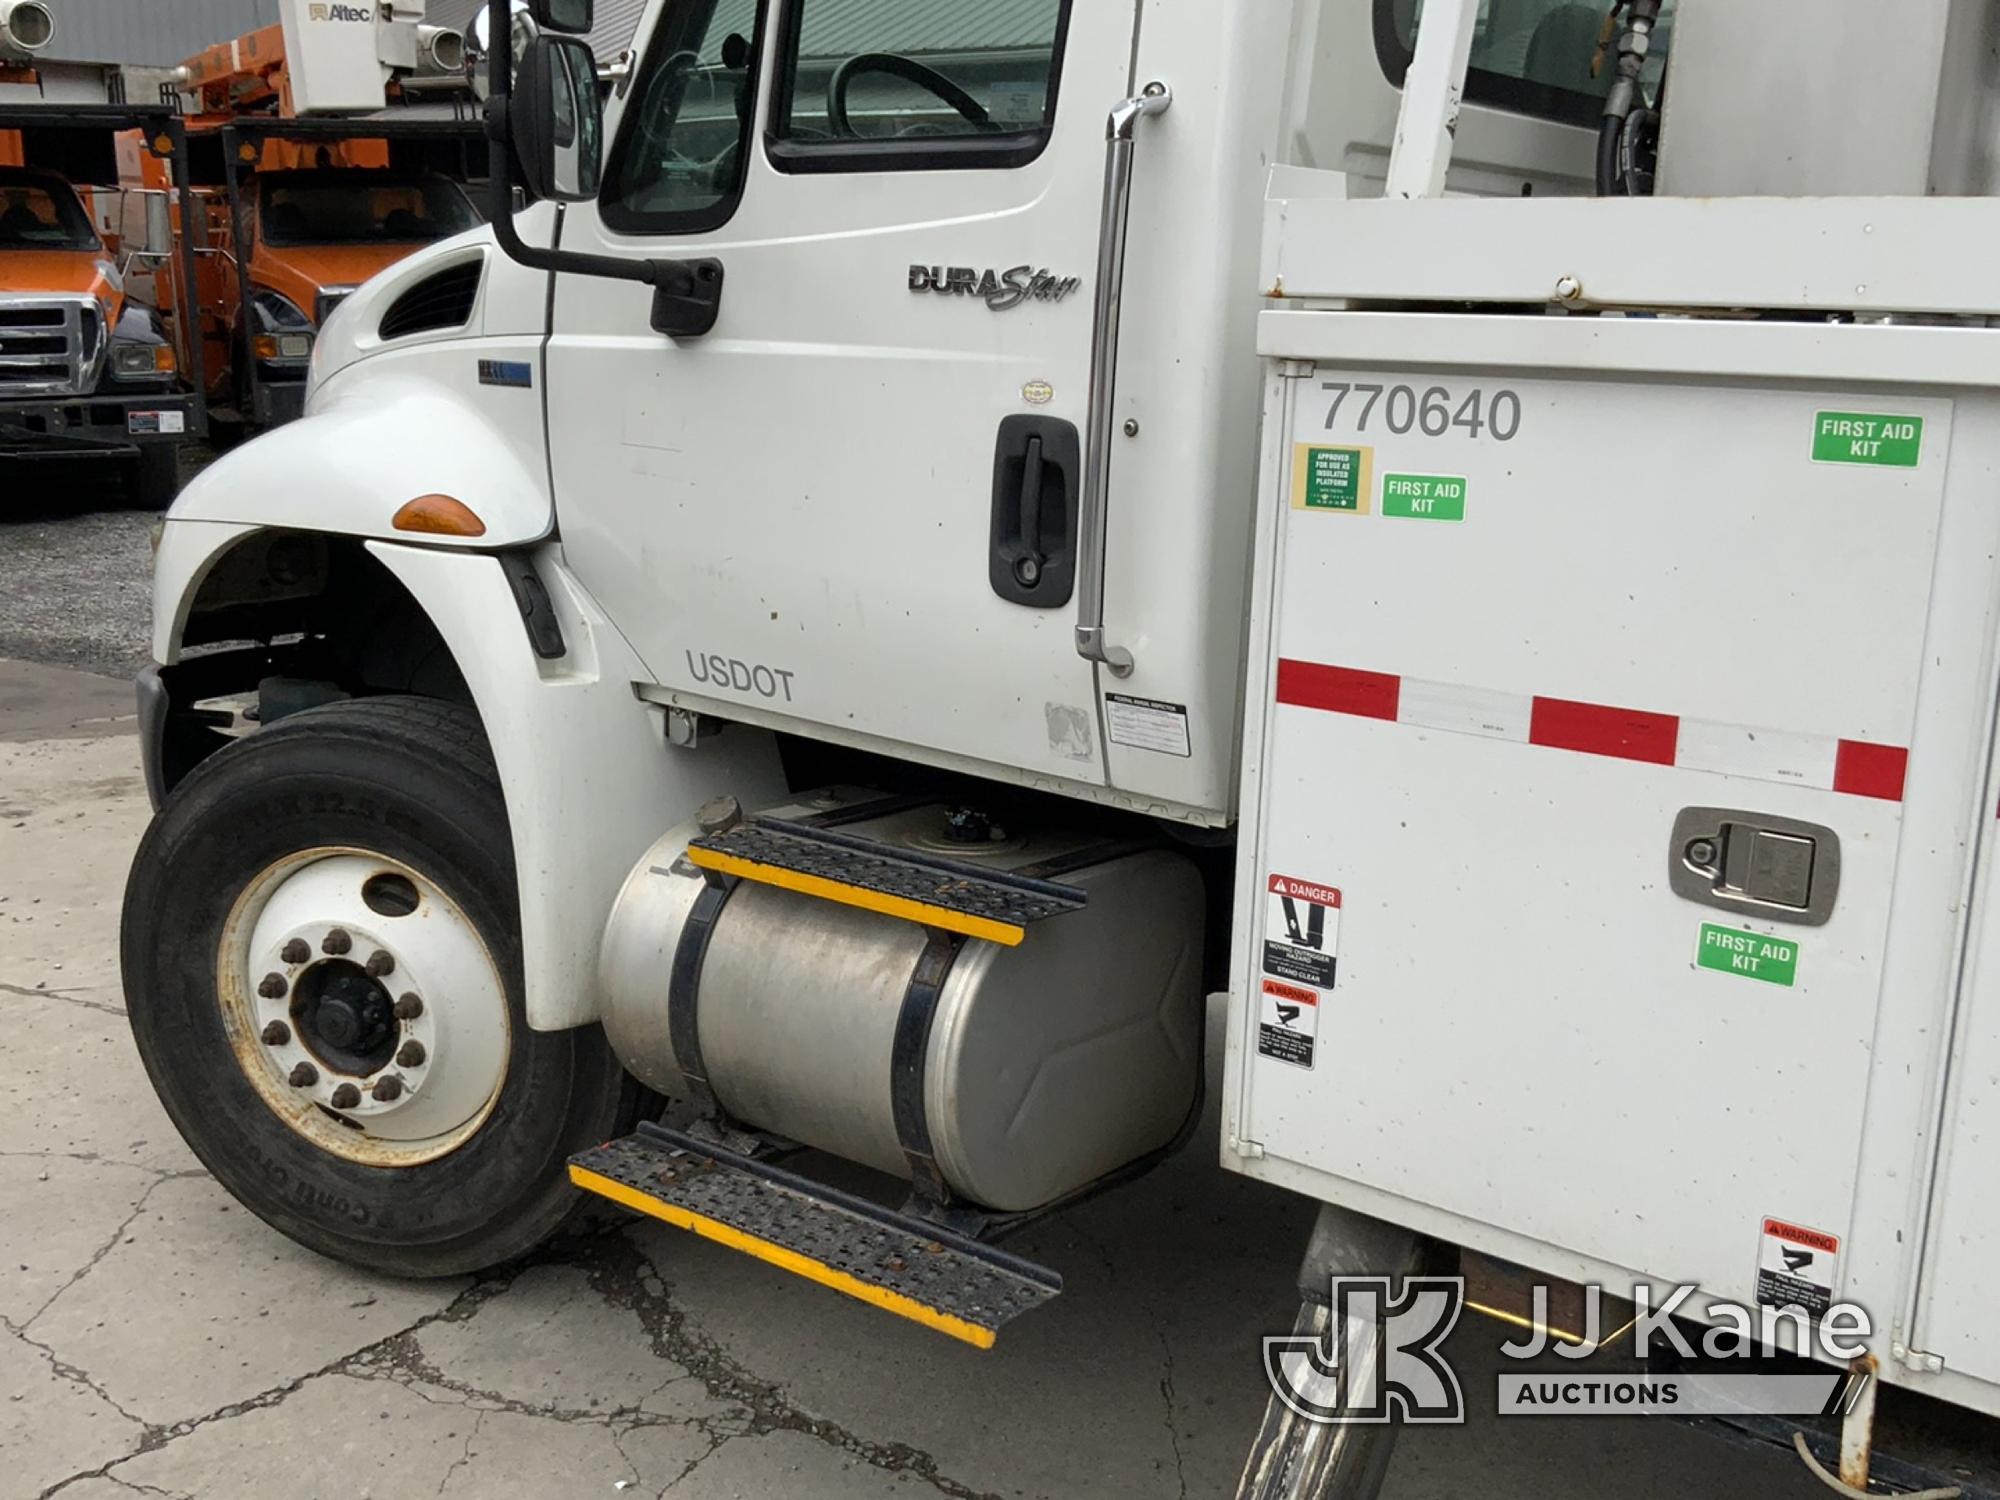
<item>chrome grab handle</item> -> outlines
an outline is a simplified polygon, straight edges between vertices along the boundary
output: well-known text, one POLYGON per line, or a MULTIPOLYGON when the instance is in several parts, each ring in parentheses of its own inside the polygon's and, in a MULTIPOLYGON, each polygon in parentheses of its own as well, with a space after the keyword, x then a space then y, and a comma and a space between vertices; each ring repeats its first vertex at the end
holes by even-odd
POLYGON ((1107 122, 1107 151, 1095 295, 1085 460, 1079 516, 1077 652, 1084 659, 1107 666, 1116 677, 1128 676, 1134 667, 1131 652, 1106 642, 1103 616, 1112 420, 1135 129, 1140 119, 1166 111, 1172 103, 1172 91, 1164 82, 1149 82, 1141 94, 1115 105, 1107 122))

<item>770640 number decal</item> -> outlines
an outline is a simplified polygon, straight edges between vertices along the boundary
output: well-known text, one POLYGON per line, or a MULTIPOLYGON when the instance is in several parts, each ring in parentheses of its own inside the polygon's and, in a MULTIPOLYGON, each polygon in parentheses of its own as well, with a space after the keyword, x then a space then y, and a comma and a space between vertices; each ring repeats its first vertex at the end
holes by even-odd
POLYGON ((1496 390, 1489 398, 1483 389, 1474 389, 1460 400, 1451 390, 1434 385, 1419 392, 1414 386, 1323 381, 1321 389, 1332 394, 1324 428, 1333 431, 1344 406, 1354 418, 1356 432, 1366 432, 1380 407, 1381 420, 1392 434, 1401 435, 1418 428, 1425 436, 1440 437, 1457 428, 1475 440, 1488 433, 1495 441, 1511 441, 1519 431, 1522 410, 1519 395, 1511 389, 1496 390))

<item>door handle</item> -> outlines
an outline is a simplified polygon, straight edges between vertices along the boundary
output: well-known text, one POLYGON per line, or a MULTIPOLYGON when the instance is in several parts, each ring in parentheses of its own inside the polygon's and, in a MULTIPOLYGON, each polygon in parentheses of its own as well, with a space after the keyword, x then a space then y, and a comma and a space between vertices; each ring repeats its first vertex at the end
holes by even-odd
POLYGON ((1079 605, 1075 636, 1076 650, 1084 659, 1107 666, 1116 677, 1128 676, 1134 667, 1131 652, 1106 642, 1103 601, 1112 420, 1135 131, 1140 118, 1164 112, 1172 103, 1171 88, 1156 80, 1141 93, 1114 106, 1107 121, 1107 147, 1094 310, 1088 418, 1088 438, 1079 535, 1079 605))
POLYGON ((1769 813, 1709 807, 1682 808, 1674 822, 1668 855, 1670 889, 1685 899, 1753 917, 1817 926, 1830 920, 1840 884, 1841 853, 1839 836, 1832 828, 1769 813))
POLYGON ((989 582, 997 596, 1032 608, 1053 608, 1068 604, 1074 592, 1081 459, 1079 437, 1073 423, 1029 414, 1003 418, 996 445, 989 555, 989 582))

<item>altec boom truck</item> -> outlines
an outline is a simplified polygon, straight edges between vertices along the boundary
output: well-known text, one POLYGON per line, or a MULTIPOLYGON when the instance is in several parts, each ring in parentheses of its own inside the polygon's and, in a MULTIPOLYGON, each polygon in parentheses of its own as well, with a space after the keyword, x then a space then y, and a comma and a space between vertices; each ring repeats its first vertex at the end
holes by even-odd
POLYGON ((461 184, 481 134, 471 103, 463 37, 456 30, 424 24, 422 4, 328 4, 313 0, 283 0, 280 22, 204 50, 180 66, 181 87, 193 103, 189 129, 207 177, 203 220, 190 231, 203 247, 196 289, 207 339, 212 395, 236 431, 274 426, 299 415, 315 331, 354 288, 416 250, 474 227, 480 218, 461 184))
MULTIPOLYGON (((128 887, 123 954, 134 1030, 165 1105, 207 1165, 255 1212, 305 1244, 389 1273, 460 1273, 525 1251, 591 1191, 723 1240, 980 1346, 1061 1282, 994 1243, 1010 1228, 1130 1177, 1193 1136, 1230 1168, 1320 1201, 1299 1325, 1358 1370, 1377 1327, 1328 1297, 1329 1277, 1460 1262, 1487 1306, 1521 1283, 1699 1288, 1682 1312, 1867 1310, 1860 1362, 1889 1384, 1999 1414, 2000 902, 1993 894, 2000 666, 2000 376, 1991 93, 1971 0, 1620 6, 1496 2, 1256 5, 657 0, 602 111, 584 0, 536 0, 493 61, 494 224, 416 253, 349 297, 318 332, 304 418, 208 468, 165 522, 141 723, 157 812, 128 887), (794 1170, 801 1144, 865 1165, 898 1190, 860 1200, 794 1170), (1204 995, 1224 1033, 1219 1139, 1202 1126, 1204 995), (211 703, 259 697, 252 733, 211 703), (1809 94, 1770 87, 1779 55, 1809 94)), ((1244 1476, 1245 1495, 1366 1494, 1385 1457, 1384 1426, 1315 1422, 1277 1402, 1244 1476)), ((1855 1408, 1843 1468, 1866 1470, 1867 1410, 1855 1408)), ((1323 1415, 1364 1404, 1329 1378, 1323 1415)))

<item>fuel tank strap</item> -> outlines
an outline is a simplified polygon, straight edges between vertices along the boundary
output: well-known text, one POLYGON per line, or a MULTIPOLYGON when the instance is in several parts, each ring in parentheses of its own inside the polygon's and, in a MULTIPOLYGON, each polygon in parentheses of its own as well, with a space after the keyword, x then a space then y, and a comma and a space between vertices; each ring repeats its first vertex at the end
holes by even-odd
POLYGON ((687 1083, 691 1101, 702 1115, 719 1119, 723 1114, 711 1086, 699 1038, 699 996, 701 972, 715 925, 738 882, 732 878, 705 871, 705 886, 693 905, 675 949, 669 975, 668 1028, 674 1059, 687 1083))
POLYGON ((965 939, 962 935, 934 928, 915 965, 898 1016, 892 1042, 891 1073, 891 1105, 898 1143, 912 1171, 913 1184, 919 1197, 940 1208, 951 1202, 951 1192, 936 1161, 925 1100, 929 1040, 942 990, 965 939))

